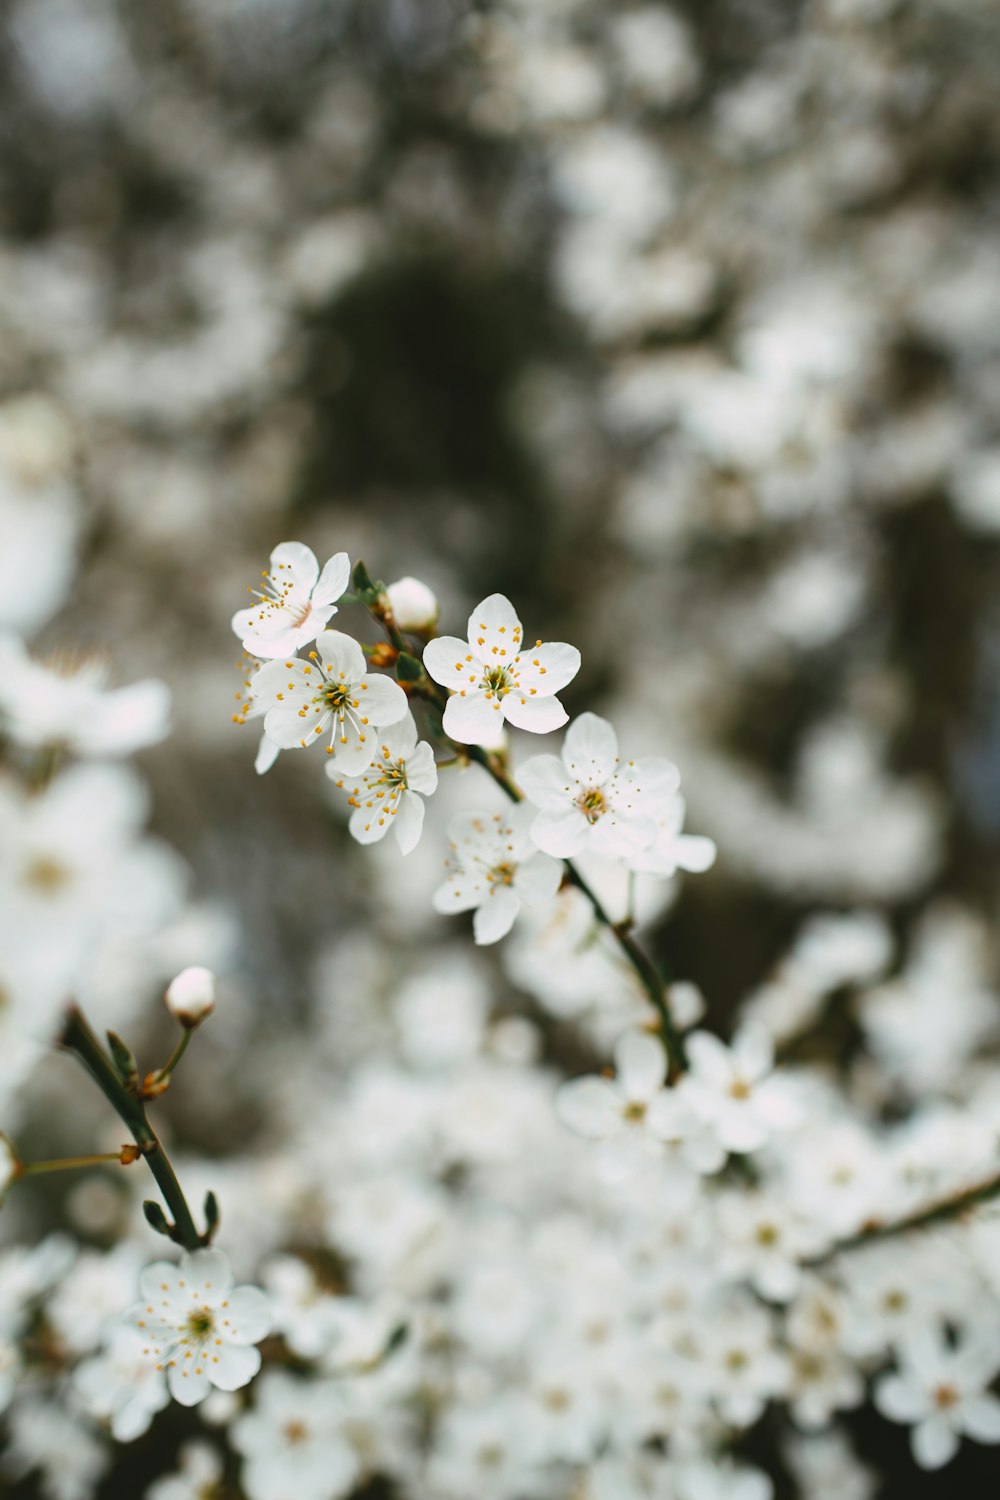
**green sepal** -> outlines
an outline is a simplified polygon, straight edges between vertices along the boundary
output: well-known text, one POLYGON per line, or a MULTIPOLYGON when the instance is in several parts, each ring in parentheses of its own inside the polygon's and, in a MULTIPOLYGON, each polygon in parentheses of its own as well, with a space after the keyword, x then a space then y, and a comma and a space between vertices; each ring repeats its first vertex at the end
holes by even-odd
POLYGON ((414 656, 406 652, 400 652, 396 664, 396 677, 401 682, 416 682, 422 679, 424 675, 424 669, 421 662, 414 656))

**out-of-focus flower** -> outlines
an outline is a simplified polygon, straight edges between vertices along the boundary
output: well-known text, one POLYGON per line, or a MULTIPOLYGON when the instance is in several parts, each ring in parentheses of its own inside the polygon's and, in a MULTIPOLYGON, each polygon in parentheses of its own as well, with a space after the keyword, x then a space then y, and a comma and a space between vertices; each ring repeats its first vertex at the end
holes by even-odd
POLYGON ((110 665, 101 657, 67 654, 41 662, 33 660, 18 637, 10 635, 0 638, 0 726, 14 741, 30 748, 62 746, 80 755, 125 755, 163 739, 169 731, 170 692, 164 683, 152 679, 114 690, 107 689, 110 665))
POLYGON ((915 1461, 925 1469, 937 1469, 948 1463, 957 1451, 963 1435, 988 1444, 1000 1442, 1000 1399, 986 1391, 998 1369, 997 1351, 972 1342, 951 1349, 940 1335, 927 1330, 901 1347, 897 1371, 884 1376, 875 1385, 874 1398, 877 1408, 891 1420, 912 1425, 911 1444, 915 1461))
POLYGON ((338 631, 323 631, 316 639, 316 646, 308 662, 296 657, 266 663, 253 678, 249 716, 265 715, 264 727, 267 740, 281 749, 304 748, 329 731, 328 755, 332 755, 341 774, 362 775, 370 762, 377 742, 374 729, 399 722, 408 712, 407 698, 399 685, 386 676, 368 672, 362 647, 350 637, 338 631))
POLYGON ((211 970, 202 966, 190 966, 181 971, 170 983, 165 993, 164 1000, 167 1008, 177 1021, 187 1029, 194 1029, 215 1010, 215 975, 211 970))
POLYGON ((144 1339, 136 1329, 127 1326, 116 1329, 107 1350, 80 1365, 74 1373, 74 1385, 86 1405, 95 1415, 109 1418, 112 1435, 119 1442, 131 1442, 147 1430, 154 1415, 168 1404, 170 1397, 162 1370, 149 1362, 144 1339))
POLYGON ((233 1445, 244 1458, 242 1484, 250 1500, 283 1500, 294 1495, 299 1500, 339 1500, 353 1489, 358 1473, 358 1461, 342 1429, 346 1413, 337 1385, 331 1380, 306 1382, 277 1371, 268 1373, 261 1379, 255 1408, 239 1417, 230 1428, 233 1445))
POLYGON ((147 1267, 139 1279, 143 1301, 133 1307, 127 1321, 141 1332, 148 1359, 165 1372, 171 1395, 182 1405, 195 1406, 208 1395, 212 1387, 230 1391, 246 1385, 260 1369, 260 1353, 254 1346, 272 1329, 271 1309, 265 1294, 254 1286, 233 1286, 233 1274, 225 1255, 212 1249, 185 1253, 178 1266, 164 1261, 147 1267))
POLYGON ((440 608, 437 598, 429 586, 420 580, 408 575, 387 586, 386 591, 395 621, 402 631, 427 632, 434 630, 438 620, 440 608))
POLYGON ((650 1126, 650 1108, 664 1088, 667 1071, 667 1058, 661 1042, 648 1033, 628 1032, 617 1043, 614 1051, 615 1079, 592 1076, 583 1077, 562 1085, 556 1099, 557 1112, 564 1123, 577 1133, 592 1139, 606 1141, 620 1138, 640 1142, 652 1155, 660 1149, 650 1126))
POLYGON ((795 1106, 781 1079, 772 1079, 773 1047, 765 1031, 747 1025, 735 1036, 730 1047, 708 1032, 695 1032, 686 1041, 690 1068, 681 1085, 696 1111, 711 1123, 720 1143, 731 1152, 751 1152, 763 1146, 774 1130, 790 1127, 798 1116, 795 1106))
POLYGON ((380 730, 369 766, 357 779, 342 772, 335 757, 326 767, 327 774, 340 788, 346 787, 353 810, 349 824, 351 834, 359 843, 368 844, 379 840, 393 828, 401 853, 408 854, 420 840, 424 817, 424 798, 436 791, 438 777, 432 749, 427 742, 417 743, 417 728, 409 712, 399 723, 380 730))
POLYGON ((216 1449, 204 1442, 195 1441, 185 1444, 180 1453, 180 1467, 178 1472, 156 1480, 146 1492, 145 1500, 205 1500, 213 1495, 222 1478, 223 1472, 222 1461, 216 1449))
POLYGON ((265 589, 250 591, 258 594, 259 603, 234 614, 232 626, 246 650, 259 657, 274 658, 293 654, 301 646, 314 640, 337 610, 336 602, 346 590, 350 579, 350 562, 346 552, 337 553, 327 561, 321 573, 315 554, 302 542, 281 543, 271 554, 270 569, 264 573, 265 589))
POLYGON ((447 878, 433 895, 433 906, 444 915, 474 910, 473 929, 476 943, 486 944, 498 941, 509 932, 523 903, 534 908, 555 897, 562 875, 561 863, 538 851, 530 836, 531 810, 520 806, 502 814, 461 814, 449 824, 450 847, 447 878))
POLYGON ((495 593, 482 601, 468 618, 468 642, 447 635, 431 641, 424 650, 423 663, 431 678, 452 691, 443 716, 444 731, 458 743, 493 744, 504 721, 522 729, 543 734, 564 725, 568 716, 555 694, 573 679, 580 667, 580 651, 566 643, 537 643, 524 651, 522 626, 508 598, 495 593))

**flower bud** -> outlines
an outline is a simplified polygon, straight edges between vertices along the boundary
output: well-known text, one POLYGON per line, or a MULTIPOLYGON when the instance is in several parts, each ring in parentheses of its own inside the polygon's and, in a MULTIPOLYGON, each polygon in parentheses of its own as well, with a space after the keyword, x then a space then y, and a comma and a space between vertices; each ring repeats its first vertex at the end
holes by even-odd
POLYGON ((212 971, 204 967, 194 966, 185 969, 172 980, 164 996, 166 1006, 175 1019, 188 1030, 194 1029, 213 1012, 215 1004, 215 977, 212 971))
POLYGON ((409 575, 387 586, 386 591, 395 620, 400 629, 421 632, 431 631, 435 628, 439 614, 439 603, 431 589, 423 582, 409 575))

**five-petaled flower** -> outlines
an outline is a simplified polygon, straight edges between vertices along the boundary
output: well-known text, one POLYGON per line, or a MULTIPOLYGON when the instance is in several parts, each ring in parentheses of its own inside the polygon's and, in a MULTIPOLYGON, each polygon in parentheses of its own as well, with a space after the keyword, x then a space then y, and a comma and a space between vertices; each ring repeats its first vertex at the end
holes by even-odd
POLYGON ((431 641, 424 650, 423 662, 432 679, 452 691, 443 715, 444 732, 459 743, 494 744, 505 720, 523 730, 544 733, 565 725, 568 716, 555 694, 569 683, 580 668, 580 652, 570 644, 535 642, 534 646, 524 650, 522 626, 509 599, 494 593, 477 606, 468 621, 468 641, 446 635, 431 641))
POLYGON ((535 849, 530 836, 531 810, 521 805, 505 813, 458 815, 449 826, 450 849, 448 877, 433 895, 433 906, 443 915, 474 909, 473 929, 475 942, 482 945, 497 941, 509 932, 523 903, 534 908, 555 896, 563 873, 560 863, 535 849))
POLYGON ((346 788, 353 810, 349 825, 352 836, 362 844, 377 842, 393 827, 401 853, 408 854, 419 841, 424 819, 424 797, 431 795, 437 788, 437 771, 430 745, 424 742, 417 743, 417 729, 409 712, 400 722, 380 731, 372 760, 364 772, 349 777, 341 773, 336 756, 327 766, 327 773, 338 787, 346 788))
POLYGON ((268 741, 282 749, 302 748, 329 732, 328 754, 334 755, 340 774, 363 775, 377 747, 376 728, 396 723, 408 713, 406 696, 399 685, 386 676, 367 672, 363 650, 354 639, 338 631, 323 631, 307 661, 298 657, 265 663, 254 677, 249 715, 265 714, 264 727, 268 741))
POLYGON ((258 1371, 262 1359, 254 1346, 270 1332, 273 1318, 266 1294, 252 1286, 233 1287, 233 1273, 225 1256, 217 1250, 200 1250, 185 1254, 178 1265, 162 1261, 146 1268, 139 1279, 142 1301, 132 1309, 127 1321, 143 1334, 145 1354, 165 1371, 171 1395, 182 1405, 193 1406, 204 1400, 212 1387, 232 1391, 246 1385, 258 1371))
POLYGON ((610 722, 593 713, 584 713, 574 720, 565 737, 561 756, 535 756, 521 766, 518 779, 529 801, 539 810, 532 826, 532 837, 538 846, 551 855, 568 859, 589 851, 606 857, 629 859, 652 847, 658 831, 658 818, 663 817, 678 787, 679 774, 672 762, 659 757, 621 763, 616 733, 610 722))
POLYGON ((236 613, 232 621, 233 630, 240 638, 245 650, 258 657, 275 658, 292 654, 302 646, 314 640, 337 610, 336 604, 347 588, 350 577, 350 562, 346 552, 337 553, 327 561, 321 572, 315 554, 304 543, 289 541, 278 545, 271 554, 270 569, 263 573, 264 589, 250 591, 257 595, 257 603, 236 613))

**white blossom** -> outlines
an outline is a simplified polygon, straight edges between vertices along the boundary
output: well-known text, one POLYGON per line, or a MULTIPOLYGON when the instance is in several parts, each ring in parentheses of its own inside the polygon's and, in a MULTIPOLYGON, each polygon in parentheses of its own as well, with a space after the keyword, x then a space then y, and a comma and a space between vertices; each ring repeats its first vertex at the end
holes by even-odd
POLYGON ((157 1479, 146 1492, 145 1500, 205 1500, 211 1497, 222 1480, 223 1464, 217 1450, 207 1443, 200 1441, 193 1441, 185 1444, 180 1453, 180 1467, 177 1473, 157 1479))
POLYGON ((110 662, 101 656, 63 652, 38 662, 29 655, 19 637, 8 635, 0 637, 0 728, 18 743, 30 748, 62 747, 84 756, 122 756, 164 739, 169 730, 170 692, 164 683, 151 679, 116 689, 109 688, 110 662))
POLYGON ((358 1475, 358 1460, 340 1427, 345 1411, 336 1383, 326 1380, 308 1382, 277 1371, 268 1371, 258 1384, 254 1408, 237 1418, 230 1430, 233 1445, 243 1458, 242 1484, 250 1500, 336 1500, 351 1493, 358 1475))
POLYGON ((273 1320, 266 1295, 254 1286, 233 1287, 234 1276, 224 1254, 213 1249, 185 1253, 178 1266, 164 1261, 145 1268, 139 1280, 143 1300, 133 1308, 127 1320, 142 1333, 147 1358, 166 1373, 170 1394, 183 1406, 200 1404, 213 1388, 232 1391, 248 1384, 260 1367, 260 1352, 253 1346, 268 1334, 273 1320))
POLYGON ((891 1420, 911 1425, 911 1444, 915 1461, 926 1470, 942 1467, 956 1454, 963 1435, 985 1443, 1000 1443, 1000 1399, 987 1392, 1000 1364, 994 1347, 970 1341, 953 1348, 948 1346, 940 1334, 927 1330, 901 1347, 897 1370, 882 1377, 875 1385, 874 1398, 877 1409, 891 1420))
POLYGON ((502 814, 460 814, 449 823, 450 848, 447 879, 433 894, 434 909, 444 915, 474 910, 473 929, 477 944, 495 943, 509 932, 523 903, 533 908, 553 899, 562 877, 561 863, 538 851, 530 837, 531 810, 520 805, 502 814))
POLYGON ((482 601, 468 618, 468 641, 445 635, 429 642, 423 653, 424 667, 434 680, 451 691, 443 717, 444 732, 459 743, 493 744, 505 720, 517 728, 544 734, 567 723, 567 714, 555 695, 574 678, 580 666, 580 652, 569 644, 535 642, 534 647, 524 648, 522 626, 508 598, 495 593, 482 601))
POLYGON ((773 1049, 767 1033, 747 1025, 736 1034, 729 1048, 710 1032, 694 1032, 686 1041, 690 1068, 681 1085, 695 1110, 710 1123, 721 1145, 732 1152, 752 1152, 763 1146, 775 1129, 788 1128, 798 1118, 795 1106, 780 1079, 772 1079, 773 1049))
POLYGON ((368 768, 357 777, 340 771, 337 756, 327 764, 326 773, 337 786, 348 790, 352 812, 349 824, 351 835, 361 844, 375 843, 393 828, 401 854, 410 853, 420 839, 424 817, 424 798, 433 794, 437 787, 438 775, 431 746, 425 742, 417 743, 417 730, 412 715, 408 713, 402 720, 379 731, 368 768))
POLYGON ((281 749, 303 748, 329 732, 330 740, 326 753, 333 757, 341 774, 361 775, 370 762, 377 744, 376 729, 399 722, 408 712, 407 698, 398 684, 386 676, 368 672, 362 648, 350 637, 336 630, 319 633, 308 661, 296 657, 264 663, 253 679, 249 716, 264 715, 264 728, 268 741, 281 749))
POLYGON ((565 735, 561 756, 536 756, 519 767, 518 778, 530 803, 539 810, 532 825, 532 839, 549 855, 571 858, 589 851, 610 858, 629 859, 651 847, 657 834, 657 816, 664 812, 679 780, 675 765, 661 758, 623 764, 619 757, 617 735, 608 720, 588 712, 575 719, 565 735))
POLYGON ((134 1440, 147 1430, 155 1414, 169 1403, 170 1395, 162 1369, 150 1362, 143 1337, 135 1328, 124 1326, 116 1329, 106 1350, 80 1365, 74 1373, 74 1384, 85 1404, 94 1414, 110 1419, 110 1431, 117 1441, 126 1443, 134 1440))
POLYGON ((337 611, 336 604, 347 588, 350 578, 350 562, 346 552, 337 553, 327 561, 321 572, 315 555, 309 547, 299 542, 290 541, 279 544, 271 554, 270 569, 264 572, 264 588, 250 591, 258 596, 258 603, 233 615, 232 627, 247 651, 258 657, 276 658, 294 654, 300 647, 314 640, 337 611))

